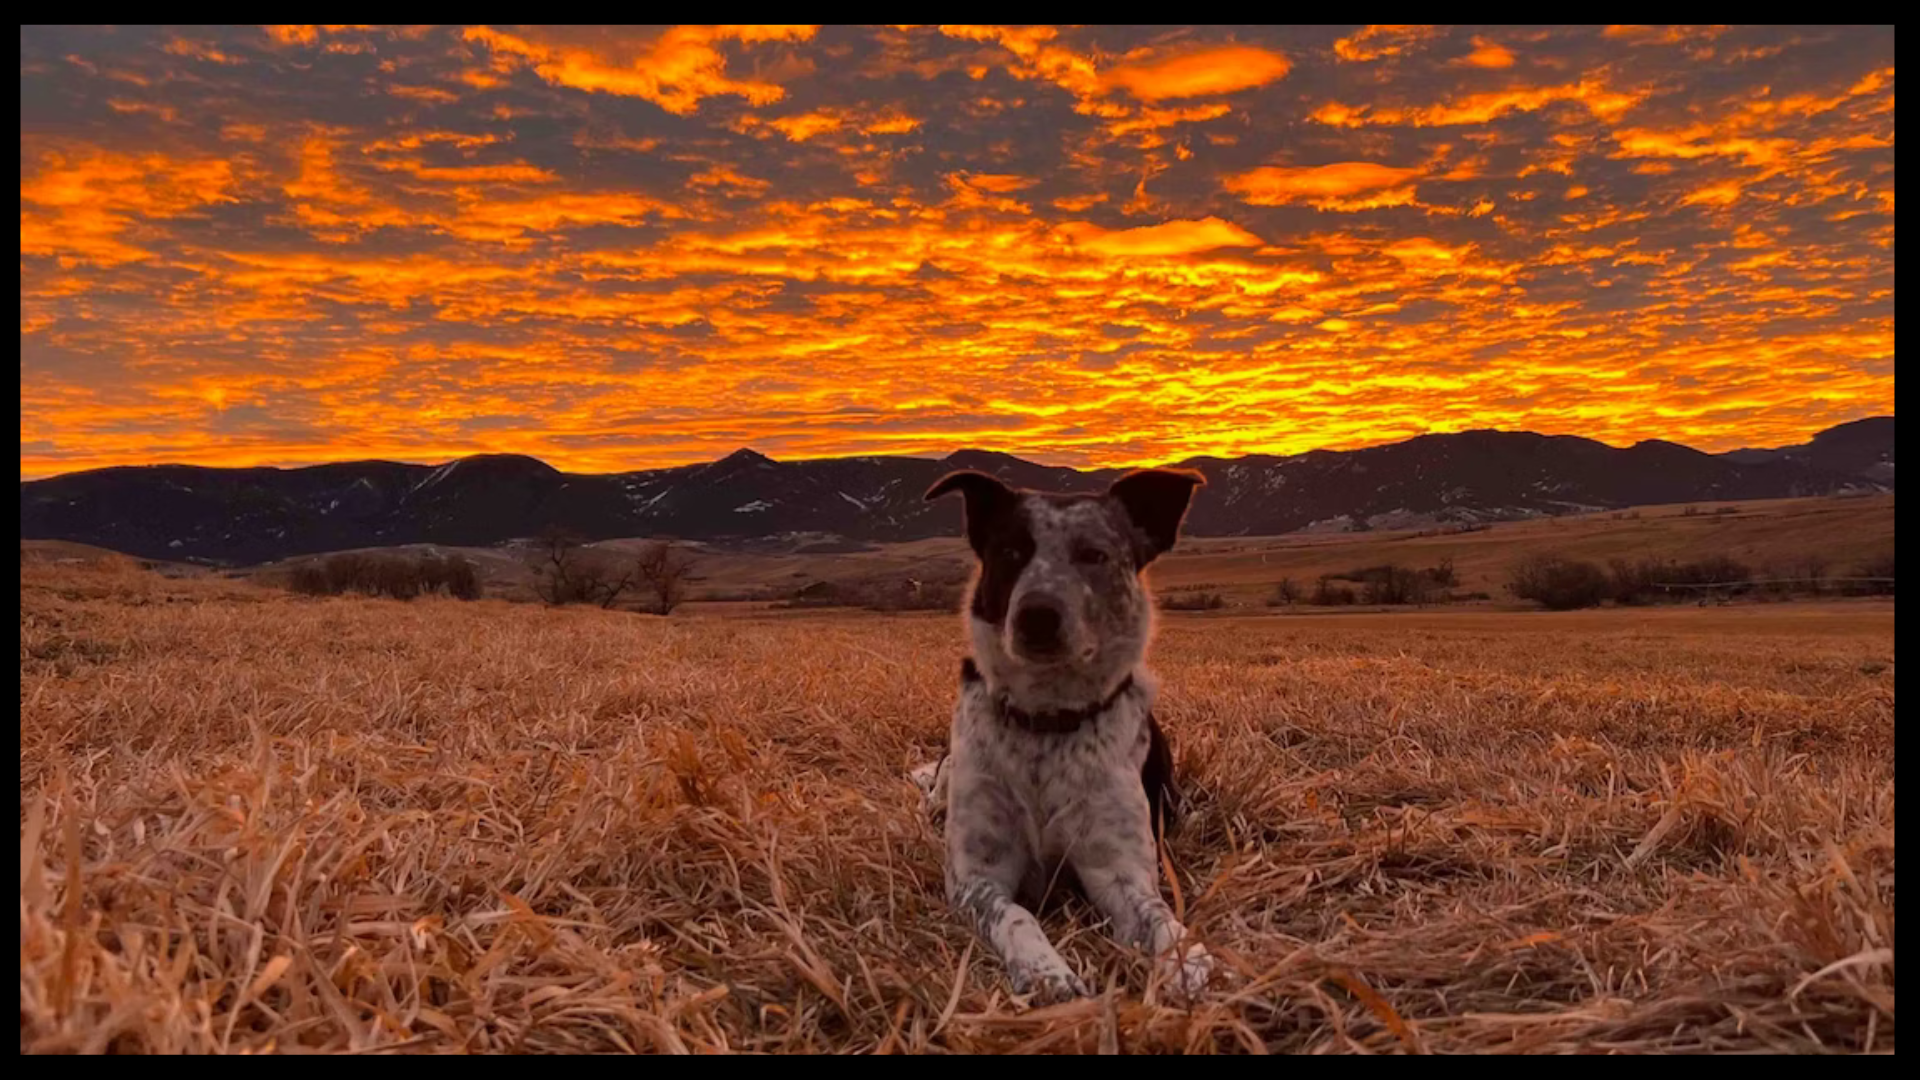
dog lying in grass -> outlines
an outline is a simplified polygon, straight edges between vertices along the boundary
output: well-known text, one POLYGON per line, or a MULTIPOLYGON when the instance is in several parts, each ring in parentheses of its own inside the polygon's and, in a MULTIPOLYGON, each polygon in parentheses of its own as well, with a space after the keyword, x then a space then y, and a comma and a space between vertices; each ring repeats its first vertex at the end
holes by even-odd
POLYGON ((1203 946, 1192 942, 1159 893, 1157 839, 1179 810, 1168 744, 1151 711, 1156 684, 1142 662, 1153 631, 1153 604, 1141 572, 1172 546, 1201 476, 1184 470, 1146 470, 1128 474, 1099 496, 1018 491, 981 472, 948 474, 925 494, 929 501, 957 491, 964 497, 966 536, 979 564, 965 613, 972 655, 963 665, 947 755, 913 772, 932 813, 945 817, 947 899, 1002 961, 1014 992, 1048 1003, 1090 993, 1046 937, 1032 912, 1056 881, 1077 885, 1110 922, 1115 938, 1154 954, 1159 977, 1178 995, 1189 998, 1206 988, 1213 962, 1203 946))

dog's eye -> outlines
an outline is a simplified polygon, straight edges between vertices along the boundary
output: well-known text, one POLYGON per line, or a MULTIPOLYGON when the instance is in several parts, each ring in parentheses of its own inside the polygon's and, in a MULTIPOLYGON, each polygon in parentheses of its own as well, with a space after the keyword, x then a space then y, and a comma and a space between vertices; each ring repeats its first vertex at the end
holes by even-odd
POLYGON ((1107 553, 1097 548, 1083 547, 1075 550, 1073 554, 1073 561, 1079 564, 1093 566, 1104 565, 1108 560, 1107 553))
POLYGON ((1005 562, 1012 563, 1024 561, 1025 555, 1023 549, 1016 545, 1002 545, 997 551, 998 558, 1005 562))

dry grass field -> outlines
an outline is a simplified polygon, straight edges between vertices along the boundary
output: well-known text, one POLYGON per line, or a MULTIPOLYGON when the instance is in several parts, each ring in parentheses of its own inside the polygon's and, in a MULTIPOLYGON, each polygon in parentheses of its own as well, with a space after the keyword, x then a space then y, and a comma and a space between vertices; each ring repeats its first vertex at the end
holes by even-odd
POLYGON ((1154 659, 1193 814, 1168 845, 1175 904, 1227 970, 1195 1008, 1175 1008, 1074 901, 1042 919, 1102 998, 1025 1011, 940 899, 939 843, 903 773, 942 744, 962 645, 953 617, 854 613, 652 617, 491 601, 303 599, 220 578, 173 580, 131 569, 23 562, 21 626, 21 1042, 23 1051, 1307 1051, 1894 1051, 1894 615, 1891 601, 1549 613, 1477 611, 1400 615, 1166 616, 1154 659))

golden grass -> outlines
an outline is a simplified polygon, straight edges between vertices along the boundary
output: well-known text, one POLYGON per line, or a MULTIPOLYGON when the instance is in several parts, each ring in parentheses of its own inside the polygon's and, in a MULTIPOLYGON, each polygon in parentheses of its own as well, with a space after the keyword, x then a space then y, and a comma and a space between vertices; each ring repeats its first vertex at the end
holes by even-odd
POLYGON ((1892 604, 1386 617, 1167 617, 1154 659, 1193 814, 1171 843, 1180 907, 1229 973, 1192 1011, 1162 1001, 1145 961, 1110 944, 1080 903, 1042 917, 1062 951, 1108 992, 1098 1000, 1024 1012, 940 898, 939 844, 904 773, 942 743, 961 645, 951 617, 851 615, 666 619, 495 602, 300 600, 238 583, 36 565, 21 569, 22 1051, 980 1051, 1035 1050, 1535 1051, 1894 1050, 1894 682, 1892 604))

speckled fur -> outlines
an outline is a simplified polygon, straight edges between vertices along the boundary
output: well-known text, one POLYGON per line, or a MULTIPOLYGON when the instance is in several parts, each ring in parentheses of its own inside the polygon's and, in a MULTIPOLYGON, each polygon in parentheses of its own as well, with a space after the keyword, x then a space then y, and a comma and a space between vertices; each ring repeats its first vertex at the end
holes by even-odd
MULTIPOLYGON (((1140 571, 1171 544, 1197 476, 1153 470, 1124 478, 1105 496, 1067 496, 1013 491, 980 474, 957 474, 933 486, 929 499, 959 489, 967 496, 968 537, 980 561, 965 619, 975 658, 964 669, 946 760, 914 772, 935 811, 945 808, 948 899, 1002 960, 1014 990, 1048 1001, 1087 993, 1087 988, 1050 943, 1032 913, 1054 889, 1077 884, 1110 921, 1115 938, 1156 955, 1161 977, 1175 993, 1189 997, 1203 990, 1212 966, 1203 946, 1185 943, 1186 932, 1159 894, 1153 811, 1143 773, 1158 735, 1150 712, 1157 683, 1142 663, 1153 628, 1153 606, 1140 571), (1034 597, 1061 607, 1060 648, 1043 658, 1025 655, 1012 616, 1034 597), (1086 709, 1086 718, 1071 730, 1041 732, 1009 722, 1008 709, 1037 714, 1086 709)), ((1167 756, 1161 744, 1149 776, 1162 774, 1167 756)))

